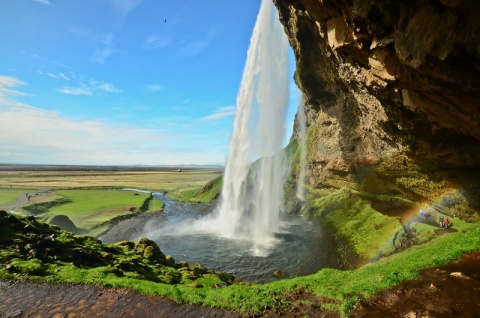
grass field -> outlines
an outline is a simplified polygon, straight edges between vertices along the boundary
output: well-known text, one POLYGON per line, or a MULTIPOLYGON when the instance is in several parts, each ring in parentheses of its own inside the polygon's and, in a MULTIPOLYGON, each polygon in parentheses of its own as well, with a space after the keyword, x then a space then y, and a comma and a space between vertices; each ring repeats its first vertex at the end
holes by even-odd
POLYGON ((16 201, 17 197, 31 191, 31 189, 18 189, 8 188, 6 189, 0 189, 0 206, 2 206, 16 201))
POLYGON ((44 191, 38 195, 32 197, 29 204, 16 208, 28 214, 39 215, 65 215, 80 229, 86 230, 89 235, 96 236, 107 229, 110 221, 116 218, 123 217, 139 212, 160 211, 163 207, 163 203, 155 199, 148 200, 150 193, 137 193, 121 190, 123 188, 135 188, 150 191, 164 192, 174 197, 183 192, 196 193, 201 191, 204 186, 220 176, 222 171, 218 169, 193 169, 180 171, 173 169, 169 170, 139 171, 101 171, 97 170, 67 171, 56 171, 52 170, 38 171, 0 171, 0 206, 14 202, 19 195, 41 189, 51 189, 48 193, 44 191))
MULTIPOLYGON (((85 188, 98 187, 111 187, 118 188, 129 187, 161 192, 182 191, 199 188, 222 174, 222 171, 218 169, 192 169, 179 172, 175 170, 149 171, 0 171, 0 189, 42 189, 46 188, 57 189, 85 188)), ((3 196, 3 191, 0 195, 3 196)))

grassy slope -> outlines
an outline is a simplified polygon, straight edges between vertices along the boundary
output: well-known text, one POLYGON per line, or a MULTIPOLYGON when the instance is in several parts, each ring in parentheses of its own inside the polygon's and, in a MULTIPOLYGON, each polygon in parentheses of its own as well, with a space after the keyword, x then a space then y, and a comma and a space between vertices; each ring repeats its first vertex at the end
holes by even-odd
POLYGON ((106 230, 112 220, 123 217, 127 217, 138 212, 161 211, 163 208, 163 202, 155 199, 150 199, 150 194, 146 193, 139 193, 115 189, 72 189, 68 190, 56 190, 55 194, 61 197, 52 201, 28 205, 22 208, 23 211, 28 212, 34 215, 44 214, 49 215, 65 215, 74 223, 77 228, 88 231, 89 235, 95 236, 106 230))
POLYGON ((171 198, 178 201, 187 202, 198 202, 207 203, 211 202, 217 198, 221 191, 223 178, 219 176, 202 187, 198 188, 170 192, 166 194, 171 198))
POLYGON ((397 218, 385 216, 372 208, 369 203, 361 199, 361 197, 354 195, 348 191, 340 190, 332 193, 325 192, 325 194, 321 196, 312 197, 310 217, 318 220, 322 223, 326 223, 330 227, 349 245, 356 254, 365 259, 372 259, 378 256, 383 255, 390 254, 395 251, 395 246, 393 240, 397 232, 402 234, 403 228, 397 218))

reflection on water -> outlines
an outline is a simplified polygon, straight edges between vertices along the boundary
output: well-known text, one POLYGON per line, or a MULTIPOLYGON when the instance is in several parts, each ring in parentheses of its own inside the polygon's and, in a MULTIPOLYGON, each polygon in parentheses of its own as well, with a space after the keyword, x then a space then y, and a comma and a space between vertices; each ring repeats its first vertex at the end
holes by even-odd
MULTIPOLYGON (((155 241, 160 247, 163 253, 172 256, 176 261, 185 260, 191 263, 200 263, 205 267, 213 270, 231 273, 236 277, 245 281, 264 282, 274 280, 273 272, 279 270, 285 272, 291 277, 310 274, 315 272, 324 267, 333 267, 337 259, 333 247, 320 228, 314 224, 304 221, 298 217, 292 217, 283 221, 280 230, 274 235, 275 243, 268 252, 268 256, 257 256, 252 250, 251 242, 223 238, 190 228, 192 221, 203 217, 211 211, 214 206, 203 204, 196 204, 176 202, 160 193, 153 193, 154 197, 164 202, 164 212, 152 218, 144 220, 141 226, 137 224, 133 227, 114 228, 101 239, 106 242, 110 242, 122 240, 137 240, 142 237, 147 237, 155 241)), ((131 220, 132 224, 139 221, 131 220)))

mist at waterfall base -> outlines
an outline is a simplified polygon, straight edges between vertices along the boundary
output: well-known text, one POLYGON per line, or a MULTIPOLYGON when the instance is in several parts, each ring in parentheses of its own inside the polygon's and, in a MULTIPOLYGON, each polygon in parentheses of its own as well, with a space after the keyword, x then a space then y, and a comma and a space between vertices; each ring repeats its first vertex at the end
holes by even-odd
POLYGON ((297 218, 288 219, 283 216, 284 204, 283 193, 288 167, 282 148, 285 136, 289 86, 288 41, 278 18, 278 14, 271 0, 263 0, 251 40, 242 80, 237 98, 237 108, 227 162, 223 178, 223 185, 220 202, 209 215, 200 218, 187 210, 180 213, 174 211, 164 212, 163 219, 150 221, 142 234, 156 241, 164 252, 174 257, 200 263, 206 267, 231 273, 242 279, 259 281, 271 279, 273 271, 280 270, 294 276, 312 273, 321 267, 322 252, 318 245, 320 232, 318 228, 297 218))

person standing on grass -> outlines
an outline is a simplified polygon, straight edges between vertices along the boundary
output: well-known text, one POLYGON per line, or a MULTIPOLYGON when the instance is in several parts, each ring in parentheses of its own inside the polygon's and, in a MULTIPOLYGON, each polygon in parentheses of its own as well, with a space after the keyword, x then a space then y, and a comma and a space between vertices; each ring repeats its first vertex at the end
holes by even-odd
POLYGON ((444 220, 443 216, 440 216, 439 219, 439 224, 442 229, 444 225, 444 222, 443 224, 444 220))
POLYGON ((444 222, 444 227, 447 228, 449 227, 450 223, 449 219, 447 217, 444 222))

